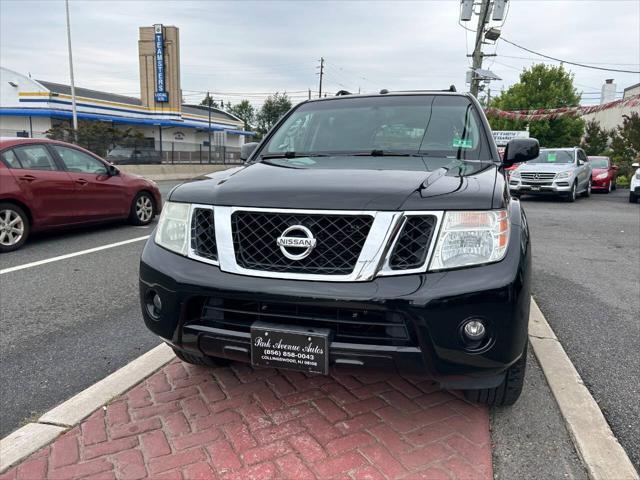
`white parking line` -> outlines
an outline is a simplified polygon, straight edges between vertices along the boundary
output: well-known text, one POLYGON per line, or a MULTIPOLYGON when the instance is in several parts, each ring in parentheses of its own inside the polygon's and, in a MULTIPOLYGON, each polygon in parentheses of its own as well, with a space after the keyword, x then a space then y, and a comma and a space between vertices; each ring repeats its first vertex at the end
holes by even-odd
POLYGON ((0 275, 38 266, 83 255, 124 245, 148 239, 151 235, 145 235, 147 236, 138 237, 131 239, 114 243, 88 249, 37 261, 4 269, 0 269, 0 275))

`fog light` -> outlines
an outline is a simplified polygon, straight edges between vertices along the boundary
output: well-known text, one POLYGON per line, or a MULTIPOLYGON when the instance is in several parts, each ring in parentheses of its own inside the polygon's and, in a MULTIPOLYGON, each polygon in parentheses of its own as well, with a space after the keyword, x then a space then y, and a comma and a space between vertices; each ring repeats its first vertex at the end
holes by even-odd
POLYGON ((155 291, 151 290, 146 295, 146 307, 147 313, 155 320, 159 320, 162 308, 162 301, 159 295, 155 291))
POLYGON ((467 338, 472 341, 478 341, 484 338, 486 331, 484 324, 479 320, 471 320, 464 325, 464 333, 467 338))
POLYGON ((161 311, 162 307, 162 303, 161 299, 158 294, 155 294, 153 298, 153 305, 155 309, 158 313, 161 311))

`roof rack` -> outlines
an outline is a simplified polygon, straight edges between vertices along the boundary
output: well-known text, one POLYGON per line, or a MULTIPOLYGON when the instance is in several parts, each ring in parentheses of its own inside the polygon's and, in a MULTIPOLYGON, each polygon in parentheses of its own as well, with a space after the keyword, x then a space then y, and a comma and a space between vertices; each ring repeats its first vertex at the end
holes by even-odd
MULTIPOLYGON (((432 92, 457 92, 455 85, 451 85, 449 88, 445 89, 426 89, 404 90, 394 91, 392 92, 399 93, 409 93, 432 92)), ((390 93, 390 91, 386 89, 380 90, 380 94, 383 94, 390 93)))

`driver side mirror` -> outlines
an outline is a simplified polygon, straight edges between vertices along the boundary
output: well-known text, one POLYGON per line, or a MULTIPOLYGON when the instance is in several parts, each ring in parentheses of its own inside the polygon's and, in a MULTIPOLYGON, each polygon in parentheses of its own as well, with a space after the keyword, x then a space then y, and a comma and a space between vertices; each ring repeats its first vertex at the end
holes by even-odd
POLYGON ((251 155, 256 148, 259 144, 260 143, 255 142, 251 142, 246 144, 242 145, 240 155, 240 159, 244 161, 248 160, 251 155))
POLYGON ((537 139, 531 138, 514 138, 508 142, 504 154, 502 164, 503 167, 509 167, 516 163, 521 163, 535 158, 539 156, 539 143, 537 139))
POLYGON ((116 176, 119 174, 119 170, 113 165, 107 165, 107 172, 109 176, 116 176))

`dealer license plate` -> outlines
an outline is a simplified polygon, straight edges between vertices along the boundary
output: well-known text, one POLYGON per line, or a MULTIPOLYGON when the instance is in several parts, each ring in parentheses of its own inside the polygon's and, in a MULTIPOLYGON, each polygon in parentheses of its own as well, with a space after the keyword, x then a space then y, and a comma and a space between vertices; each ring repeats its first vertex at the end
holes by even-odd
POLYGON ((329 329, 324 329, 271 324, 256 321, 251 328, 251 360, 253 365, 301 371, 312 373, 328 374, 328 361, 329 329))

